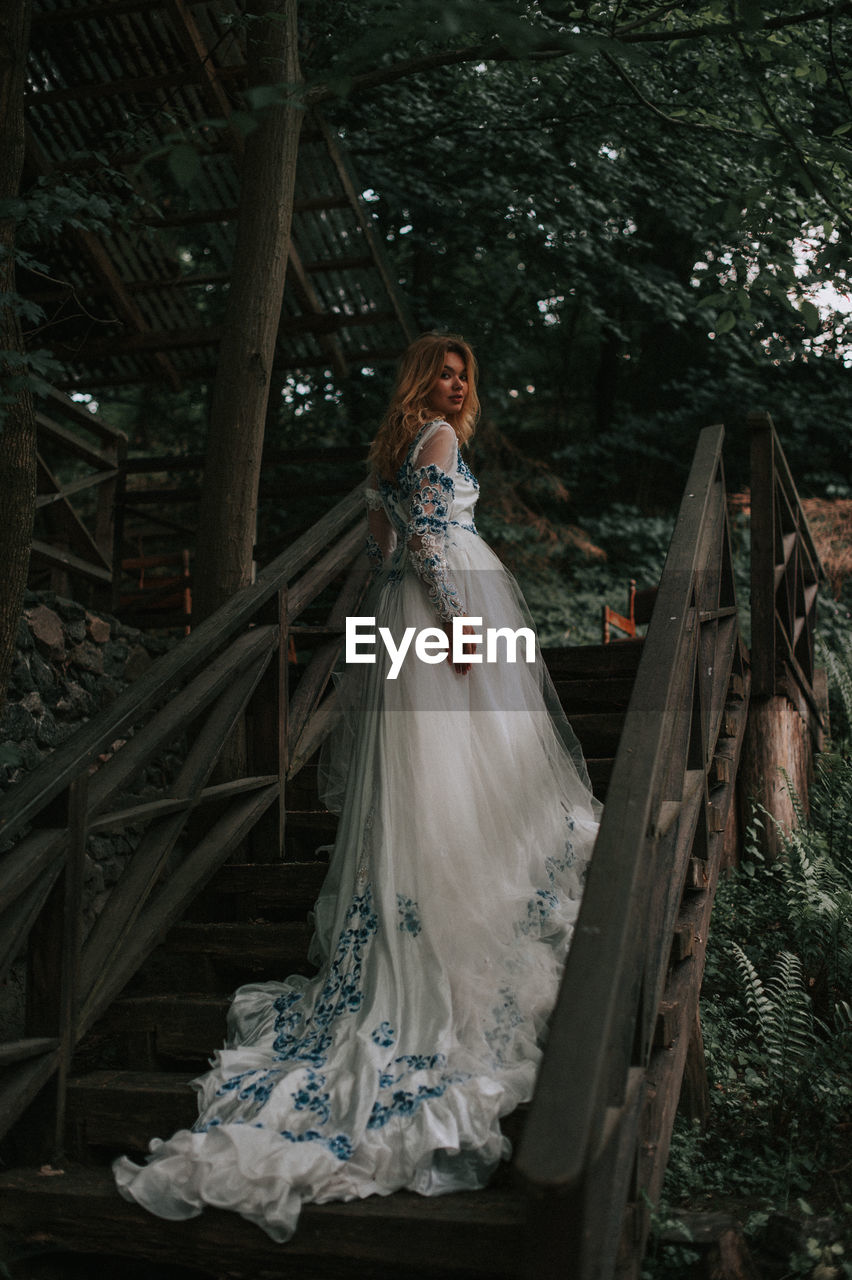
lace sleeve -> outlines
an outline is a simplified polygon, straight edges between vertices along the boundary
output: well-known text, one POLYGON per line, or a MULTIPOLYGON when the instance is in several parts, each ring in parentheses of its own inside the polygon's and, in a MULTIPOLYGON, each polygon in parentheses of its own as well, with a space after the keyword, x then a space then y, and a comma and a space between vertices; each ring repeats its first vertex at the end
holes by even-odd
POLYGON ((372 475, 365 491, 365 503, 367 508, 368 530, 365 547, 372 575, 376 578, 380 575, 396 544, 396 535, 384 507, 377 485, 376 477, 372 475))
POLYGON ((451 474, 457 451, 456 436, 449 424, 443 424, 438 430, 433 432, 415 457, 419 465, 413 471, 409 520, 406 535, 406 543, 412 567, 420 578, 439 617, 446 622, 465 613, 464 603, 449 571, 446 556, 448 524, 454 496, 454 482, 451 474))

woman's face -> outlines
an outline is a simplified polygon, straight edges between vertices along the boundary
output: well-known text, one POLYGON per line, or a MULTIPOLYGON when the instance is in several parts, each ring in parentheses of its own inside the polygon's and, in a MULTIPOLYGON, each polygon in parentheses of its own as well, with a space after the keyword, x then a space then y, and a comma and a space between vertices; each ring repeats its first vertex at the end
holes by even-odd
POLYGON ((429 407, 446 419, 451 419, 461 411, 468 391, 468 382, 465 362, 461 356, 452 351, 446 351, 443 368, 429 390, 428 397, 429 407))

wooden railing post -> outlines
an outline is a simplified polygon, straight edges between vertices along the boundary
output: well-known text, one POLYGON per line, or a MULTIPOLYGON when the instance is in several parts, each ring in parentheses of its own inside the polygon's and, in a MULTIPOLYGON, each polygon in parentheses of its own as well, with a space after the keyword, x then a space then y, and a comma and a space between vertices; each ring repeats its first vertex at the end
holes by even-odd
POLYGON ((26 1035, 32 1037, 57 1037, 60 1043, 57 1075, 55 1081, 37 1102, 38 1115, 33 1117, 32 1132, 47 1159, 61 1155, 64 1140, 67 1077, 76 1041, 76 1028, 79 1005, 79 974, 82 933, 82 912, 87 832, 88 775, 84 772, 70 784, 66 792, 56 800, 64 808, 63 821, 69 832, 65 869, 52 890, 30 934, 28 953, 26 1035))
POLYGON ((284 858, 285 787, 288 758, 287 728, 288 724, 289 696, 287 601, 288 595, 287 586, 282 586, 266 607, 266 617, 278 627, 277 651, 254 695, 248 713, 250 728, 248 737, 250 770, 256 775, 278 775, 280 795, 251 833, 250 848, 252 860, 259 862, 275 861, 284 858))
POLYGON ((775 538, 774 489, 774 432, 770 416, 762 411, 749 414, 748 421, 751 432, 751 637, 752 698, 770 697, 775 693, 776 641, 775 618, 775 567, 777 562, 775 538))

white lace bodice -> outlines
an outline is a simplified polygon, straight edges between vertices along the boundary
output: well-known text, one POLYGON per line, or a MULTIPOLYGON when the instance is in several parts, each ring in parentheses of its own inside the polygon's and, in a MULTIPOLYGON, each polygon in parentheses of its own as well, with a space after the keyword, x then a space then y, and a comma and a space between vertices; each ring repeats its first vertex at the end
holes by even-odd
POLYGON ((448 422, 437 419, 425 425, 414 439, 407 457, 400 468, 395 483, 373 476, 365 495, 371 522, 366 548, 375 574, 398 578, 408 564, 421 579, 438 614, 445 621, 466 613, 463 599, 451 571, 447 553, 458 530, 476 535, 474 512, 479 485, 462 458, 454 430, 448 422))

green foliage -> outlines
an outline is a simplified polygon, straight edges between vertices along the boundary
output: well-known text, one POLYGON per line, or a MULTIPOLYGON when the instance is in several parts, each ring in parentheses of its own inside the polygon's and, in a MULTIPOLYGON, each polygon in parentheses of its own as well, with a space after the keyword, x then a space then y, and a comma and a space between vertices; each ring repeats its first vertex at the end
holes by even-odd
MULTIPOLYGON (((706 1135, 679 1119, 674 1132, 661 1217, 682 1201, 703 1207, 732 1206, 758 1244, 772 1210, 781 1210, 804 1222, 804 1246, 789 1261, 787 1275, 811 1275, 818 1262, 840 1268, 834 1275, 852 1276, 852 1262, 843 1252, 841 1219, 848 1214, 852 1190, 843 1142, 852 1114, 852 951, 848 938, 852 889, 852 740, 848 737, 818 759, 808 815, 801 814, 800 826, 783 840, 780 857, 771 865, 762 856, 757 821, 747 834, 741 867, 720 884, 716 897, 702 995, 702 1021, 711 1089, 712 1116, 706 1135), (818 1202, 822 1226, 818 1232, 808 1224, 818 1202)), ((849 675, 850 644, 834 657, 834 667, 849 675)), ((658 1280, 671 1273, 659 1248, 660 1269, 649 1263, 648 1275, 658 1280)), ((839 731, 849 735, 848 721, 839 731)))

